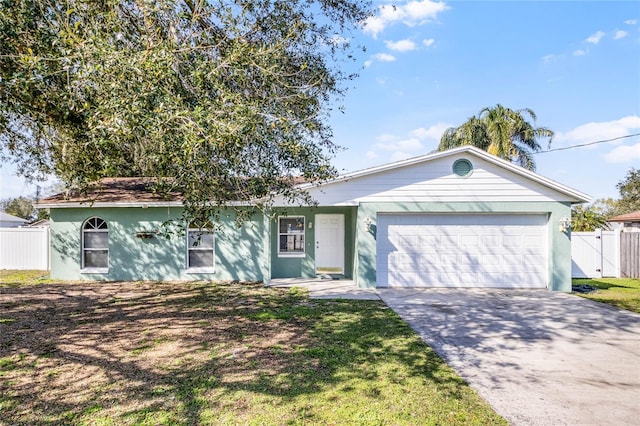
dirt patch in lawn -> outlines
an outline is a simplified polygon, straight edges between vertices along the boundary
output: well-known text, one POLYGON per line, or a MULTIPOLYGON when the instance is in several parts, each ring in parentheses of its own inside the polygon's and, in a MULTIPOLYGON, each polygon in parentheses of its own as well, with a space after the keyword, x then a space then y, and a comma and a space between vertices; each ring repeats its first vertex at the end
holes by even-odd
POLYGON ((380 419, 406 425, 421 417, 455 422, 501 422, 500 418, 411 333, 407 327, 378 302, 311 301, 298 289, 268 289, 256 284, 165 283, 107 283, 48 284, 0 287, 0 424, 163 424, 330 423, 360 419, 380 419), (442 401, 429 412, 421 398, 442 401), (397 398, 410 398, 410 388, 417 388, 416 400, 402 401, 397 398), (435 386, 428 392, 418 386, 435 386), (347 400, 354 406, 345 412, 347 400), (416 377, 422 385, 410 382, 416 377))

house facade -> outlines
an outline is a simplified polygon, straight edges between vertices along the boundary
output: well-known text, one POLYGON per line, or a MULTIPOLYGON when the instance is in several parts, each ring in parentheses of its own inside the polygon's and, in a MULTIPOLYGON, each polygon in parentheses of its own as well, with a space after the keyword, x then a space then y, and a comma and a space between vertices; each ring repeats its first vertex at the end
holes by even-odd
POLYGON ((237 227, 233 210, 223 211, 211 229, 193 229, 168 235, 163 233, 179 220, 182 207, 178 199, 161 200, 146 192, 139 177, 103 180, 103 191, 90 201, 56 196, 43 200, 38 207, 49 207, 51 215, 51 277, 57 279, 80 280, 232 280, 268 282, 274 278, 326 276, 352 278, 359 287, 473 287, 540 288, 563 291, 571 290, 571 245, 567 222, 571 215, 571 203, 589 202, 588 196, 472 147, 461 147, 348 174, 319 185, 301 184, 318 203, 315 207, 292 206, 278 198, 268 212, 256 213, 241 227, 237 227))

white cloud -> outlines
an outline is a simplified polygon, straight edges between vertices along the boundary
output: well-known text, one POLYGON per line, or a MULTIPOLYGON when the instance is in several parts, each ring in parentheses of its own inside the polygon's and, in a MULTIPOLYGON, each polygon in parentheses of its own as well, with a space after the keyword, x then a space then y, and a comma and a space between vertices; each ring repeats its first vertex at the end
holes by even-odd
POLYGON ((637 19, 628 19, 630 20, 625 20, 624 23, 628 25, 636 25, 638 21, 637 19))
POLYGON ((600 41, 605 35, 605 33, 601 31, 597 31, 597 32, 588 37, 585 41, 589 43, 596 44, 598 44, 600 41))
POLYGON ((410 138, 401 140, 380 142, 375 144, 373 148, 375 149, 387 151, 416 151, 420 150, 424 148, 422 144, 419 139, 415 138, 410 138))
POLYGON ((393 55, 385 53, 380 53, 373 55, 373 58, 379 61, 384 62, 392 62, 396 60, 396 59, 393 55))
POLYGON ((393 23, 401 22, 408 26, 412 27, 418 25, 434 20, 439 13, 450 8, 443 2, 427 0, 415 0, 404 4, 396 4, 390 3, 379 6, 377 15, 369 18, 365 20, 363 31, 371 35, 376 38, 378 34, 384 31, 385 27, 393 23))
POLYGON ((551 54, 547 54, 549 55, 545 55, 542 59, 544 63, 548 63, 552 61, 555 57, 555 55, 551 54))
POLYGON ((580 49, 573 51, 573 56, 582 56, 586 55, 586 51, 580 49))
POLYGON ((380 143, 389 143, 394 141, 398 139, 395 135, 391 134, 382 134, 378 136, 377 135, 376 140, 380 143))
POLYGON ((627 36, 629 34, 625 31, 621 30, 617 30, 614 35, 614 40, 618 40, 623 38, 627 36))
POLYGON ((431 38, 427 39, 424 39, 422 42, 424 46, 428 47, 432 46, 435 42, 435 39, 431 38))
POLYGON ((373 63, 377 61, 382 62, 392 62, 396 60, 396 57, 392 55, 385 53, 377 53, 379 54, 372 55, 369 59, 365 61, 364 66, 366 68, 370 67, 373 63))
POLYGON ((403 39, 405 40, 400 40, 395 42, 389 41, 385 41, 386 46, 391 50, 398 51, 402 52, 415 50, 417 47, 414 41, 407 39, 403 39))
POLYGON ((640 142, 633 145, 625 145, 619 146, 615 148, 604 156, 605 161, 612 163, 623 163, 640 161, 640 142))
POLYGON ((445 130, 453 126, 447 123, 438 123, 433 125, 426 129, 422 128, 415 129, 410 132, 409 131, 409 135, 417 138, 421 140, 428 139, 432 139, 438 142, 445 130))
POLYGON ((567 132, 557 132, 554 141, 560 142, 564 145, 571 145, 594 142, 601 140, 606 140, 616 138, 633 133, 637 133, 640 128, 640 116, 626 116, 618 120, 614 120, 606 122, 591 122, 577 127, 567 132))
POLYGON ((393 161, 397 161, 425 153, 426 149, 424 142, 428 142, 427 146, 437 143, 446 129, 453 126, 449 124, 440 122, 427 128, 422 127, 414 129, 408 132, 406 138, 391 134, 382 134, 377 137, 375 143, 367 154, 367 159, 376 159, 380 157, 393 161), (383 151, 385 154, 378 154, 383 151))
POLYGON ((376 159, 380 156, 378 154, 373 151, 368 151, 365 155, 367 159, 374 160, 372 159, 376 159))

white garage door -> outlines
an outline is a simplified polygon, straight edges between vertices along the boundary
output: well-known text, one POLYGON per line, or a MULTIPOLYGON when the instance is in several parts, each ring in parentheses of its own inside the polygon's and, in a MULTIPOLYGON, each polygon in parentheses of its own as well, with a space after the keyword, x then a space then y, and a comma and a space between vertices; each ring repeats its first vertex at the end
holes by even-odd
POLYGON ((547 288, 547 237, 547 216, 530 214, 379 214, 377 222, 377 286, 382 287, 500 287, 523 288, 547 288))

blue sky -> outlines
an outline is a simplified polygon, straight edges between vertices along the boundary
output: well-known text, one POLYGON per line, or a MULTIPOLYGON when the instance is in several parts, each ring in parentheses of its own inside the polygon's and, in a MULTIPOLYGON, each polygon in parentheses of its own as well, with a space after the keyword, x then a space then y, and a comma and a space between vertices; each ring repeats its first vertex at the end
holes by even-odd
MULTIPOLYGON (((556 131, 551 148, 558 148, 640 133, 640 2, 621 2, 456 1, 450 2, 411 1, 375 2, 380 12, 355 39, 367 47, 367 52, 359 58, 363 68, 344 101, 345 113, 332 116, 335 142, 347 148, 334 161, 340 170, 355 170, 430 152, 436 148, 441 134, 446 128, 459 125, 485 107, 500 104, 513 109, 530 108, 537 114, 537 124, 556 131)), ((535 155, 538 173, 598 198, 620 196, 615 186, 631 167, 640 168, 640 136, 597 145, 535 155)))
MULTIPOLYGON (((331 119, 336 143, 346 148, 336 156, 334 163, 340 171, 352 171, 434 151, 445 128, 459 125, 485 107, 500 104, 513 109, 530 108, 539 116, 537 123, 557 132, 550 148, 559 148, 640 133, 640 4, 636 1, 542 1, 464 1, 436 2, 415 0, 373 2, 379 13, 354 38, 368 49, 358 56, 359 78, 353 81, 343 101, 344 113, 335 111, 331 119)), ((640 136, 612 142, 536 155, 538 173, 597 198, 619 196, 615 187, 631 167, 640 168, 640 136)), ((35 188, 12 176, 13 167, 0 167, 0 198, 34 194, 35 188)))

